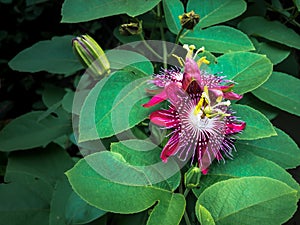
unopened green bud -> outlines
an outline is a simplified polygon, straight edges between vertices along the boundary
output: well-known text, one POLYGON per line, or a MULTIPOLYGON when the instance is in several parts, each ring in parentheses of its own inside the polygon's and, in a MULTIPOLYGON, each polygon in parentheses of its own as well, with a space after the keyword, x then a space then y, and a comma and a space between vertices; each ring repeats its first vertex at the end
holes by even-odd
POLYGON ((193 10, 187 13, 182 14, 184 15, 179 16, 181 26, 184 28, 191 30, 193 30, 194 27, 198 24, 200 20, 200 16, 197 14, 195 14, 193 10))
POLYGON ((102 75, 106 75, 110 73, 110 65, 108 60, 103 50, 102 49, 95 40, 88 35, 83 35, 73 39, 72 44, 73 44, 73 48, 76 54, 83 65, 83 66, 89 70, 87 70, 93 77, 98 78, 102 75))
POLYGON ((140 22, 133 22, 126 24, 122 24, 119 29, 120 33, 125 36, 128 36, 140 34, 142 33, 142 21, 138 21, 140 22))
POLYGON ((192 167, 185 173, 184 178, 184 183, 186 188, 190 188, 190 189, 194 188, 198 188, 200 185, 201 171, 199 167, 192 167))

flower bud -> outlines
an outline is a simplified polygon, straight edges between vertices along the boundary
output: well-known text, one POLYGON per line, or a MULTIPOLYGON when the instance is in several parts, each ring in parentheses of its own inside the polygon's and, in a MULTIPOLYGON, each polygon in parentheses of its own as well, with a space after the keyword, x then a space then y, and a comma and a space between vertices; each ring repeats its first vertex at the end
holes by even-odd
POLYGON ((74 38, 72 42, 74 51, 85 68, 87 68, 87 70, 89 74, 90 72, 93 77, 97 78, 102 75, 106 75, 110 73, 110 65, 108 60, 103 50, 102 49, 95 40, 88 35, 83 35, 78 37, 74 38))
POLYGON ((132 22, 127 24, 122 24, 119 29, 119 31, 122 35, 127 36, 136 35, 141 33, 142 31, 142 23, 141 21, 137 23, 136 22, 132 22))
POLYGON ((182 14, 184 15, 179 16, 181 26, 184 28, 191 30, 193 30, 194 27, 198 24, 200 20, 200 16, 197 14, 195 14, 193 10, 187 13, 182 14))
POLYGON ((199 167, 192 167, 185 173, 184 178, 184 183, 186 188, 190 188, 190 189, 194 188, 198 188, 200 185, 201 171, 199 167))

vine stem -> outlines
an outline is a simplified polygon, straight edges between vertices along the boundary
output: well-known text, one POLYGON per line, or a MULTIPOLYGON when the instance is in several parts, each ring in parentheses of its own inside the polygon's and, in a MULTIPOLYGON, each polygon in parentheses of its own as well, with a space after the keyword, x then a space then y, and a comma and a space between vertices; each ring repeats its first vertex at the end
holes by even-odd
POLYGON ((151 46, 147 43, 142 34, 142 33, 138 35, 141 37, 143 43, 149 51, 153 53, 157 58, 162 59, 164 59, 162 57, 155 52, 151 46))
POLYGON ((160 21, 159 26, 162 42, 163 52, 163 63, 165 70, 167 67, 167 54, 168 56, 167 49, 165 39, 164 30, 161 22, 162 18, 161 8, 161 4, 160 2, 157 6, 157 15, 160 21))

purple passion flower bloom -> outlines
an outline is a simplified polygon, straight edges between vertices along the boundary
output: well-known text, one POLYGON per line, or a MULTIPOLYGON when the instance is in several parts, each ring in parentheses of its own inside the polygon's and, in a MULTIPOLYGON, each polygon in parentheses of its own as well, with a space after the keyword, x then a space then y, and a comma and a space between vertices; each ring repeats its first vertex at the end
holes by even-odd
POLYGON ((201 63, 208 63, 204 56, 196 62, 192 57, 191 51, 195 48, 190 45, 189 52, 185 60, 183 73, 177 68, 169 70, 165 69, 159 74, 155 75, 151 81, 157 89, 151 91, 154 95, 149 102, 143 105, 145 107, 151 107, 163 101, 168 100, 170 104, 168 109, 157 110, 150 114, 150 118, 151 122, 167 129, 171 129, 170 138, 164 147, 161 154, 161 160, 166 163, 169 157, 175 155, 184 162, 192 157, 192 164, 196 158, 196 162, 203 173, 206 174, 209 166, 214 159, 221 160, 224 156, 231 157, 232 148, 234 150, 235 135, 241 132, 245 127, 245 122, 238 120, 234 113, 230 108, 231 100, 238 100, 243 97, 235 93, 232 90, 234 83, 224 77, 214 75, 199 69, 201 63))

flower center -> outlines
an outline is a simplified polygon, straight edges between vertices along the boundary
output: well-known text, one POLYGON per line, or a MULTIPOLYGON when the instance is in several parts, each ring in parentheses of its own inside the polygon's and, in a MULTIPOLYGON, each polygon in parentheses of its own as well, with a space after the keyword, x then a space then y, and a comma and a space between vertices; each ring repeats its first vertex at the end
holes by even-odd
POLYGON ((194 116, 200 116, 202 119, 207 118, 213 118, 217 116, 219 116, 222 118, 228 116, 230 116, 231 115, 227 113, 224 111, 220 109, 225 106, 226 108, 230 105, 230 101, 229 100, 224 102, 225 101, 222 102, 223 95, 216 95, 215 98, 216 96, 215 104, 212 104, 212 102, 209 96, 208 86, 204 86, 204 88, 200 99, 193 112, 194 116))

